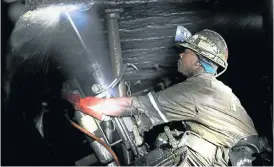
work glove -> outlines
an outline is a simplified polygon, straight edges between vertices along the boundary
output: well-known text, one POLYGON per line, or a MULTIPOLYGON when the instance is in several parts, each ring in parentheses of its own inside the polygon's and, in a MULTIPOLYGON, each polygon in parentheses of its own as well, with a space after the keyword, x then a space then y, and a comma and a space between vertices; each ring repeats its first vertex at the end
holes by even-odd
POLYGON ((78 110, 82 111, 84 113, 96 118, 100 120, 103 120, 103 116, 104 116, 103 112, 107 110, 107 106, 104 103, 106 99, 99 98, 95 97, 84 97, 86 98, 81 98, 78 104, 75 105, 75 109, 78 110))
POLYGON ((75 110, 79 110, 84 113, 96 118, 100 120, 104 119, 106 115, 109 116, 130 116, 134 115, 138 113, 136 108, 132 107, 132 99, 127 97, 113 98, 107 98, 87 97, 81 98, 80 95, 71 93, 64 93, 63 96, 67 100, 74 105, 75 110))
POLYGON ((69 92, 63 92, 62 96, 67 100, 73 105, 75 110, 78 110, 86 114, 96 118, 100 120, 102 120, 103 114, 104 113, 100 112, 102 109, 103 106, 104 108, 104 99, 100 98, 93 97, 89 97, 81 98, 79 94, 77 94, 69 92), (101 107, 101 110, 100 109, 101 107))

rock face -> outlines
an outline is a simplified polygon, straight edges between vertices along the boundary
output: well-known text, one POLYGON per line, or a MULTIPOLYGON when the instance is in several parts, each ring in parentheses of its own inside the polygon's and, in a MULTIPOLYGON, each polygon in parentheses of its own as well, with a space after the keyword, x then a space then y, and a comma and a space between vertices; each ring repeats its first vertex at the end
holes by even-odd
POLYGON ((129 6, 123 8, 124 12, 121 13, 121 17, 119 20, 119 28, 121 43, 122 55, 125 63, 134 63, 140 70, 139 72, 132 70, 128 70, 124 79, 131 81, 133 86, 133 92, 137 92, 146 89, 145 85, 148 84, 152 85, 148 89, 156 85, 160 78, 161 82, 163 82, 163 78, 169 76, 168 79, 176 80, 179 75, 176 72, 177 68, 178 52, 174 46, 174 38, 177 25, 183 25, 193 32, 203 29, 202 25, 208 25, 213 21, 212 12, 202 7, 207 4, 202 2, 176 1, 171 2, 160 1, 156 1, 148 3, 141 3, 137 1, 129 6), (141 81, 141 85, 137 86, 136 83, 137 81, 141 81))

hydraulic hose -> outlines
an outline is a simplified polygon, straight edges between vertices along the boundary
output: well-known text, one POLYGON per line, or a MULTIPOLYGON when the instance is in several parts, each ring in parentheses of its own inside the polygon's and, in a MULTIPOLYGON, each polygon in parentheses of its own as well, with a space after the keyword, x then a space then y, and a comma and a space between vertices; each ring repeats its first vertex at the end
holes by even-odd
POLYGON ((118 166, 121 166, 117 156, 111 148, 112 147, 110 147, 104 142, 99 138, 97 137, 93 134, 89 132, 85 129, 83 128, 73 121, 69 119, 67 115, 66 116, 66 117, 71 124, 76 128, 88 136, 95 140, 101 144, 110 152, 113 157, 114 160, 118 166))

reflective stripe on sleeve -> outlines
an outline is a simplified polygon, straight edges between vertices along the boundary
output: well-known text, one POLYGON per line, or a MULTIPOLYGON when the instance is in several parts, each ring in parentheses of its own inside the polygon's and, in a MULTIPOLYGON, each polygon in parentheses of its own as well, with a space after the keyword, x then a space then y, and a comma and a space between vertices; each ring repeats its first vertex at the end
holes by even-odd
POLYGON ((168 121, 164 114, 162 113, 157 105, 153 96, 151 93, 151 91, 148 95, 149 98, 151 103, 152 103, 153 106, 156 110, 164 122, 167 123, 168 121))

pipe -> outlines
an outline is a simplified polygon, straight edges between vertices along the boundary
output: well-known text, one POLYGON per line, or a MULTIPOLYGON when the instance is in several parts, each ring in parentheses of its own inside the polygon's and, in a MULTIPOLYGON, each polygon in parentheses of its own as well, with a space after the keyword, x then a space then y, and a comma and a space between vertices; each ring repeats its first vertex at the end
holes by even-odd
MULTIPOLYGON (((123 63, 121 48, 119 30, 118 20, 120 17, 120 13, 124 10, 120 9, 107 9, 105 10, 108 29, 108 39, 109 49, 114 78, 115 77, 121 76, 121 74, 125 69, 123 63)), ((127 129, 123 121, 123 120, 127 118, 115 118, 113 119, 116 125, 118 133, 121 138, 127 149, 131 148, 131 149, 135 155, 135 156, 139 156, 137 149, 135 145, 131 139, 128 134, 127 129)), ((121 97, 126 96, 126 89, 124 81, 124 79, 121 79, 120 84, 119 82, 118 88, 114 89, 116 97, 121 97)))
MULTIPOLYGON (((122 69, 121 68, 122 63, 121 50, 119 32, 118 23, 119 13, 123 11, 120 9, 107 9, 106 11, 105 9, 107 23, 108 27, 108 41, 110 56, 113 73, 114 78, 118 77, 120 74, 122 69)), ((118 132, 124 143, 127 139, 125 134, 118 119, 118 118, 114 118, 114 120, 118 132)), ((118 86, 118 90, 114 88, 116 97, 117 96, 121 96, 124 94, 125 90, 125 85, 123 85, 124 81, 121 77, 120 82, 118 86)))
MULTIPOLYGON (((108 28, 108 40, 109 50, 111 57, 111 61, 113 72, 114 78, 118 77, 122 71, 123 66, 123 62, 121 52, 120 39, 119 33, 118 20, 120 17, 119 13, 122 12, 122 9, 108 9, 106 10, 105 10, 108 28)), ((120 96, 121 97, 125 95, 126 88, 123 79, 121 79, 121 81, 119 85, 118 86, 118 90, 114 90, 116 91, 116 96, 120 96)))

